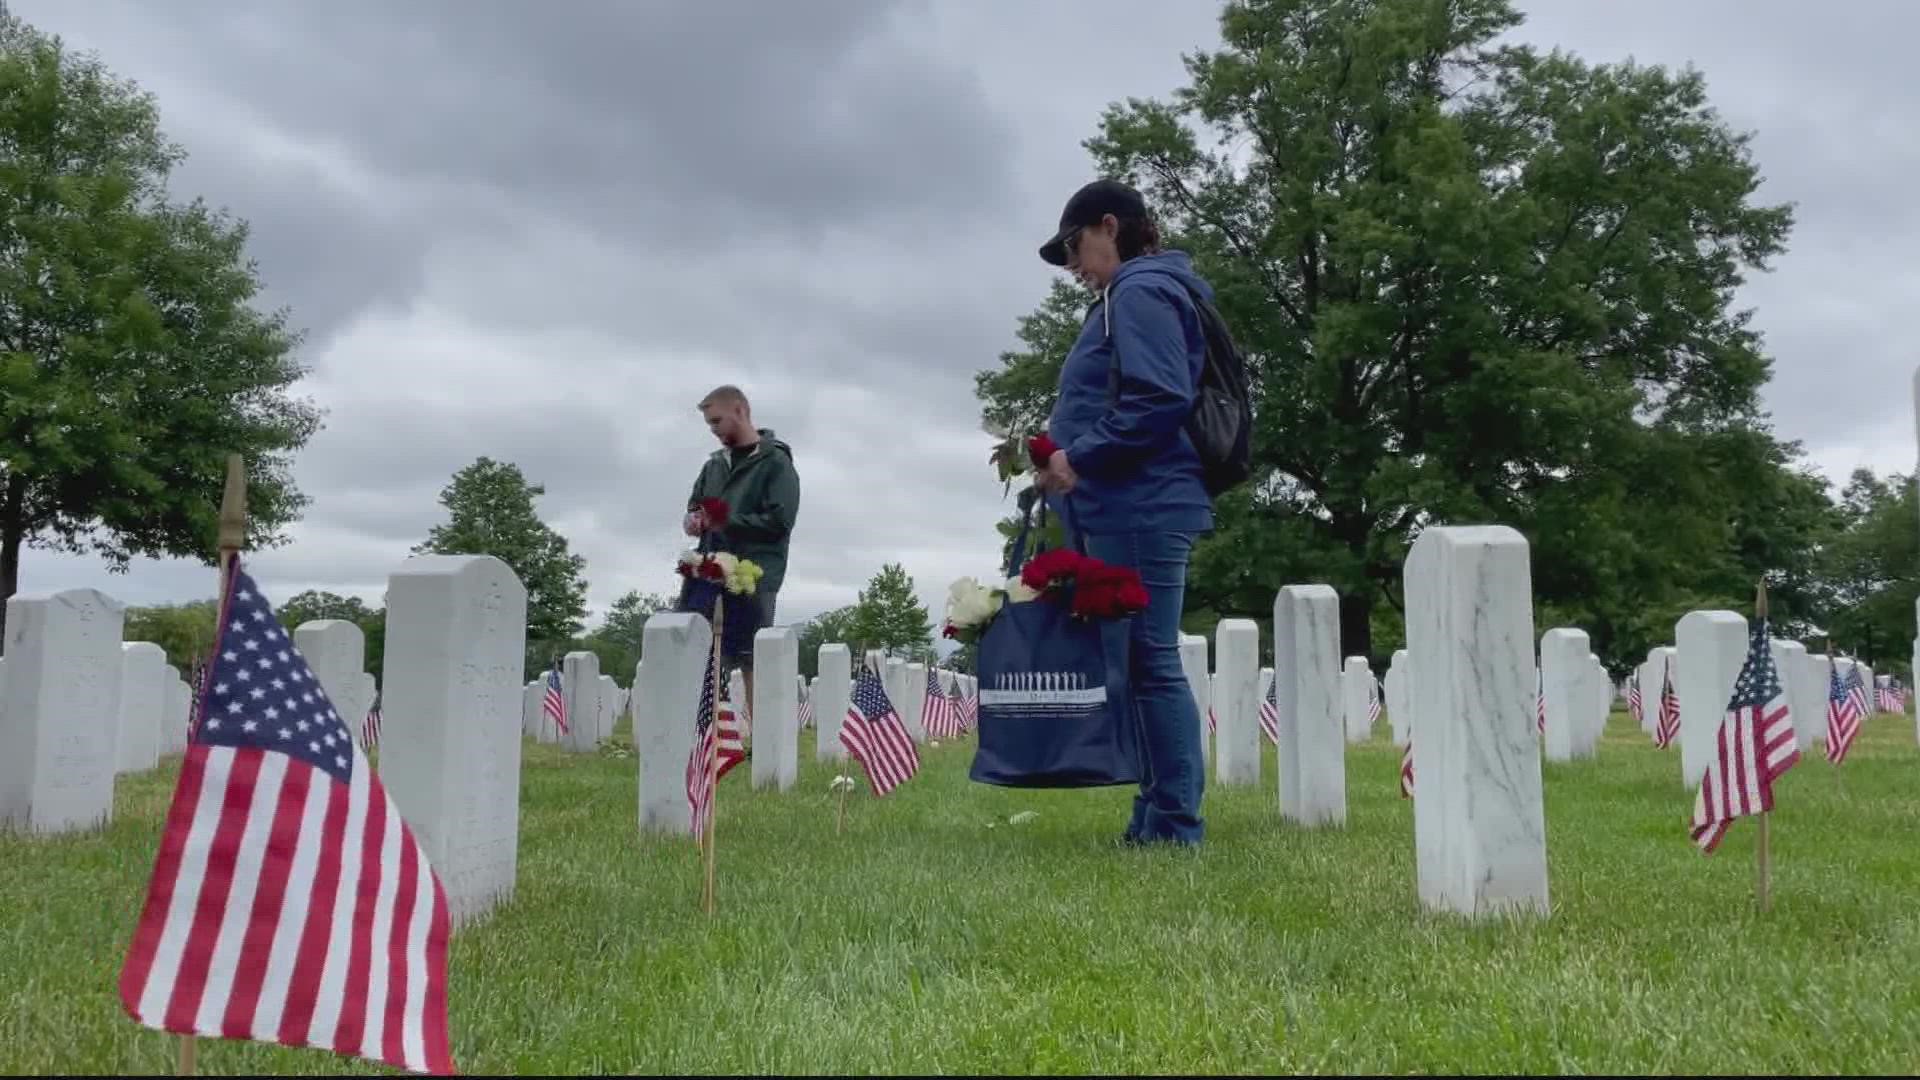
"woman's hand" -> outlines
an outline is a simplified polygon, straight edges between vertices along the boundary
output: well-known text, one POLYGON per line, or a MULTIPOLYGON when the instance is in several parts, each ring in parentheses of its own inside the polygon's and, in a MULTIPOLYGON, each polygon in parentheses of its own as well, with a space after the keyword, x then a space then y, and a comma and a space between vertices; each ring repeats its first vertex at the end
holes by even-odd
POLYGON ((1066 450, 1056 448, 1048 459, 1046 468, 1037 474, 1036 483, 1045 491, 1063 493, 1070 492, 1077 482, 1077 475, 1068 460, 1066 450))

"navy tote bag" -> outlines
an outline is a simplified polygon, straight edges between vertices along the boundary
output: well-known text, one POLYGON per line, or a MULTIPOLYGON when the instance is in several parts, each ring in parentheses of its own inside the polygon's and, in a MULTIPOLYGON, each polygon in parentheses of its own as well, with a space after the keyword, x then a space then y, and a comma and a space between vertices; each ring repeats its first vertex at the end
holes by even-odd
MULTIPOLYGON (((1141 779, 1140 753, 1128 677, 1130 619, 1082 620, 1071 615, 1069 602, 1045 598, 1002 605, 976 646, 979 687, 978 741, 969 779, 996 786, 1031 788, 1075 788, 1138 784, 1141 779)), ((1027 558, 1034 511, 1029 503, 1009 558, 1008 576, 1017 575, 1027 558)), ((1040 537, 1035 537, 1036 555, 1044 537, 1046 516, 1043 502, 1039 515, 1040 537)))

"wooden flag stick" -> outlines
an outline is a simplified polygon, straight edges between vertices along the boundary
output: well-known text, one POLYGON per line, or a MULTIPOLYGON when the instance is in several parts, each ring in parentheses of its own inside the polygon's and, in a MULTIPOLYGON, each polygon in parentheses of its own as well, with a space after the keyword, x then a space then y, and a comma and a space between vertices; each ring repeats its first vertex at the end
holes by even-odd
MULTIPOLYGON (((718 752, 708 757, 708 794, 703 848, 705 857, 703 903, 704 912, 709 916, 714 915, 716 904, 717 785, 718 752)), ((716 714, 713 721, 717 729, 719 722, 717 702, 719 687, 724 626, 724 592, 715 600, 713 622, 713 668, 715 681, 716 714)), ((716 729, 713 733, 716 745, 720 734, 716 729)), ((737 710, 740 704, 729 702, 737 710)))
POLYGON ((836 835, 844 834, 848 794, 851 788, 851 784, 840 784, 836 835))
MULTIPOLYGON (((224 596, 232 567, 245 543, 247 502, 245 465, 241 454, 231 454, 227 457, 225 482, 218 520, 216 550, 219 575, 219 595, 224 596)), ((187 1034, 179 1036, 177 1075, 192 1076, 196 1071, 196 1035, 187 1034)))
MULTIPOLYGON (((1770 911, 1770 811, 1763 809, 1759 816, 1759 834, 1757 848, 1757 872, 1756 887, 1758 908, 1761 913, 1770 911)), ((1764 625, 1768 616, 1768 606, 1765 586, 1763 578, 1756 587, 1756 618, 1764 625)))

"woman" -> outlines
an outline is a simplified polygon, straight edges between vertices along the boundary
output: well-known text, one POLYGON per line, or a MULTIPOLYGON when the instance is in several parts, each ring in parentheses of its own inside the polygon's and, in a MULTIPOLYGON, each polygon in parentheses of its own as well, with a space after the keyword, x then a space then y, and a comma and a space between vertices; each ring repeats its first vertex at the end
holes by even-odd
POLYGON ((1188 561, 1196 537, 1213 528, 1212 504, 1203 485, 1200 460, 1183 427, 1193 407, 1205 357, 1205 339, 1190 289, 1211 301, 1212 288, 1193 273, 1187 254, 1161 250, 1159 235, 1140 194, 1124 184, 1104 179, 1084 186, 1066 204, 1057 234, 1039 249, 1045 262, 1066 268, 1099 297, 1063 367, 1047 434, 1057 446, 1038 481, 1094 558, 1138 570, 1150 597, 1149 607, 1132 621, 1129 675, 1142 733, 1143 777, 1124 842, 1198 844, 1205 833, 1199 809, 1205 780, 1199 718, 1178 651, 1188 561))

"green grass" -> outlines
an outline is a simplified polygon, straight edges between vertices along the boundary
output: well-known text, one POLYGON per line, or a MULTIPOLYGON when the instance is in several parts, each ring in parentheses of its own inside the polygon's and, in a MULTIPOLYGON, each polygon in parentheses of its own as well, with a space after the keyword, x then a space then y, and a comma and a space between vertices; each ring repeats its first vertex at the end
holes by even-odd
MULTIPOLYGON (((451 960, 453 1048, 462 1071, 494 1073, 1277 1073, 1330 1072, 1912 1073, 1920 1069, 1920 848, 1913 842, 1920 801, 1912 721, 1872 720, 1843 773, 1810 756, 1782 782, 1773 824, 1774 912, 1754 911, 1755 827, 1743 821, 1710 859, 1688 843, 1677 750, 1660 753, 1616 713, 1597 761, 1545 768, 1553 916, 1543 923, 1475 926, 1421 913, 1415 901, 1411 806, 1396 795, 1397 752, 1382 740, 1349 750, 1347 828, 1307 833, 1277 820, 1271 751, 1260 788, 1208 791, 1209 842, 1202 852, 1117 849, 1126 792, 1011 792, 968 784, 968 744, 930 749, 922 776, 887 800, 853 797, 846 836, 835 836, 830 767, 814 765, 810 735, 803 735, 801 785, 791 794, 752 792, 744 765, 722 785, 719 916, 700 914, 698 858, 691 842, 640 838, 635 831, 635 761, 611 752, 578 757, 531 745, 526 753, 518 894, 511 905, 456 939, 451 960)), ((114 989, 175 775, 171 768, 119 784, 114 821, 104 834, 44 841, 0 835, 0 1073, 170 1073, 176 1044, 123 1015, 114 989)), ((323 1052, 201 1040, 203 1073, 367 1072, 367 1065, 323 1052)))

